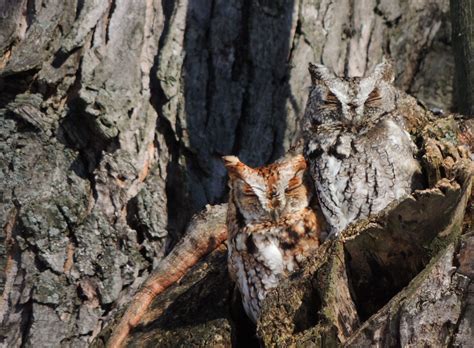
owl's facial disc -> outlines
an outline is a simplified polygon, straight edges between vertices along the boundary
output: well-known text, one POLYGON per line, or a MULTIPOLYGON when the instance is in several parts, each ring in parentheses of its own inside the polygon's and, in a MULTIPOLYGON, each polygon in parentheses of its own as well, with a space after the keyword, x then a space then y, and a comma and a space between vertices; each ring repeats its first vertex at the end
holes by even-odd
POLYGON ((234 192, 235 202, 243 216, 246 223, 253 223, 269 221, 277 222, 281 216, 289 212, 294 211, 288 208, 302 208, 293 203, 296 199, 304 205, 307 192, 305 187, 303 187, 302 176, 306 166, 303 156, 298 156, 284 159, 268 166, 253 169, 240 162, 236 157, 228 156, 223 159, 230 175, 230 184, 234 192))
POLYGON ((341 125, 350 131, 364 129, 366 125, 370 126, 376 124, 384 114, 395 108, 395 97, 393 85, 394 75, 391 62, 384 58, 383 62, 376 66, 373 72, 364 78, 359 77, 343 78, 337 77, 334 73, 324 66, 310 64, 309 70, 311 75, 312 85, 305 114, 305 130, 312 132, 317 131, 316 127, 323 124, 330 124, 341 125))

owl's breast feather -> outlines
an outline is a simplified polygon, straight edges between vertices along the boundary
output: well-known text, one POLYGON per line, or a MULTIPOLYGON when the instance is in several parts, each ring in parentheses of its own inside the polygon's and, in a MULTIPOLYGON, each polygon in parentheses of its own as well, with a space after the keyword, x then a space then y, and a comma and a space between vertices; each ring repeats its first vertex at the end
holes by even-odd
POLYGON ((278 274, 283 271, 283 257, 281 252, 279 248, 273 243, 269 243, 259 248, 260 255, 265 264, 273 273, 278 274))

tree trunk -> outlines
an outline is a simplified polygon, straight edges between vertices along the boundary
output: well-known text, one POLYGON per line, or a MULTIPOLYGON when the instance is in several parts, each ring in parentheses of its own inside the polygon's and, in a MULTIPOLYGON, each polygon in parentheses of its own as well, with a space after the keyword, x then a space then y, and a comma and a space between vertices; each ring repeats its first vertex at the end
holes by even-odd
POLYGON ((465 115, 474 116, 474 0, 451 0, 450 5, 452 24, 453 46, 456 66, 455 73, 455 103, 457 111, 465 115))
MULTIPOLYGON (((1 188, 0 215, 3 232, 0 237, 0 342, 7 346, 83 346, 89 343, 143 281, 160 260, 180 238, 192 214, 207 205, 225 201, 227 175, 219 157, 234 153, 251 166, 267 163, 282 155, 298 135, 298 124, 305 105, 309 83, 308 62, 323 62, 339 73, 360 75, 371 69, 386 52, 396 60, 397 86, 423 99, 428 106, 447 110, 451 107, 453 60, 450 50, 448 0, 432 0, 424 2, 377 0, 223 1, 25 0, 0 2, 0 145, 1 188)), ((221 318, 211 313, 209 319, 221 318)))

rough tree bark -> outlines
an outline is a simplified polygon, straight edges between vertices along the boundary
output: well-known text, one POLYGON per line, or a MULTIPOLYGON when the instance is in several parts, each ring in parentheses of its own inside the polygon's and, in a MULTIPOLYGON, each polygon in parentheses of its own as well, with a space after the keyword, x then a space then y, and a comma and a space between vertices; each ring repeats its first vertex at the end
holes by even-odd
POLYGON ((458 112, 474 117, 474 0, 450 0, 450 7, 452 22, 453 47, 455 56, 456 67, 455 72, 455 97, 458 112))
MULTIPOLYGON (((3 228, 0 238, 0 343, 9 346, 83 346, 91 342, 111 316, 125 303, 167 251, 179 240, 191 215, 208 205, 225 201, 225 171, 219 156, 234 153, 253 166, 277 159, 296 137, 309 83, 307 62, 322 62, 339 72, 360 75, 373 67, 386 52, 396 60, 398 86, 421 98, 429 107, 451 108, 453 61, 447 0, 411 1, 372 0, 356 1, 334 0, 255 1, 239 0, 188 1, 6 0, 0 2, 0 168, 1 186, 0 217, 3 228)), ((230 315, 220 306, 201 317, 224 327, 220 334, 223 341, 234 332, 221 318, 230 315)), ((186 299, 209 295, 206 289, 194 289, 186 299)), ((216 268, 217 276, 223 277, 215 286, 223 286, 226 275, 216 268)), ((183 332, 190 338, 199 326, 183 332)))

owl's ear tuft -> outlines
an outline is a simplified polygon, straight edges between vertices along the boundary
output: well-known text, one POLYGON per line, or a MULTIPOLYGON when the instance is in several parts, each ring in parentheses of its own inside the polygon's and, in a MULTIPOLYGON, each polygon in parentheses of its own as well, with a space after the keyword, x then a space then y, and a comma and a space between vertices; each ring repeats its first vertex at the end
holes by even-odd
POLYGON ((222 158, 225 166, 227 167, 231 167, 239 164, 240 163, 241 163, 238 157, 234 156, 223 156, 222 158))
POLYGON ((309 67, 308 68, 311 78, 312 84, 318 84, 335 77, 333 73, 325 66, 324 65, 316 64, 309 63, 309 67))
POLYGON ((395 78, 395 74, 393 66, 393 61, 390 57, 384 56, 382 62, 380 63, 375 67, 374 74, 377 78, 381 79, 389 83, 393 83, 393 82, 395 78))
POLYGON ((280 170, 284 170, 294 176, 302 176, 305 172, 307 167, 307 163, 303 155, 287 155, 282 159, 276 162, 280 164, 280 170))
POLYGON ((303 171, 307 168, 307 164, 305 158, 301 155, 297 155, 292 158, 291 161, 293 165, 295 172, 305 172, 303 171))
POLYGON ((234 156, 224 156, 222 157, 224 164, 224 165, 227 169, 230 177, 241 177, 241 173, 244 168, 246 168, 246 165, 241 162, 238 157, 234 156))

